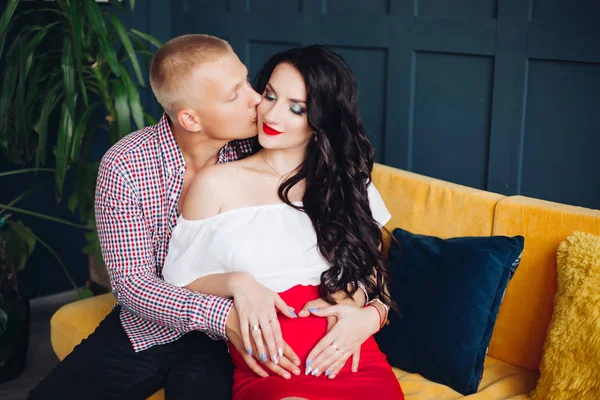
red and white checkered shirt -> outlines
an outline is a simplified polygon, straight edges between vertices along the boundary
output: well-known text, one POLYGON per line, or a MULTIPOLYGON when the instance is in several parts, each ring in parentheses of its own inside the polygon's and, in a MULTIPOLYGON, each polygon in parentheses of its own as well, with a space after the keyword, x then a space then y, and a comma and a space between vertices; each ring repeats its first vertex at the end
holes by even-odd
MULTIPOLYGON (((188 332, 198 330, 205 332, 214 339, 226 339, 226 320, 233 303, 230 299, 197 293, 171 285, 162 279, 162 270, 172 232, 177 222, 178 214, 178 202, 183 184, 183 175, 186 170, 185 161, 171 131, 167 116, 163 115, 158 124, 129 134, 112 147, 104 156, 100 165, 96 186, 95 209, 96 223, 104 260, 108 269, 114 294, 122 308, 120 316, 122 325, 136 352, 144 350, 152 346, 172 342, 188 332)), ((255 150, 256 140, 232 141, 220 150, 218 159, 219 163, 232 161, 250 154, 255 150)))

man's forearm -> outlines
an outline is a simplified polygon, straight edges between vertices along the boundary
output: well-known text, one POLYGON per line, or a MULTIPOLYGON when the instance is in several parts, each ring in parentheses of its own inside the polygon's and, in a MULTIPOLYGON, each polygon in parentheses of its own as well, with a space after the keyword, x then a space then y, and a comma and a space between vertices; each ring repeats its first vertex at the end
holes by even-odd
POLYGON ((250 275, 243 272, 234 272, 230 273, 219 273, 207 275, 196 280, 185 286, 189 290, 206 294, 227 298, 232 298, 236 287, 241 284, 248 281, 250 279, 255 279, 250 275))

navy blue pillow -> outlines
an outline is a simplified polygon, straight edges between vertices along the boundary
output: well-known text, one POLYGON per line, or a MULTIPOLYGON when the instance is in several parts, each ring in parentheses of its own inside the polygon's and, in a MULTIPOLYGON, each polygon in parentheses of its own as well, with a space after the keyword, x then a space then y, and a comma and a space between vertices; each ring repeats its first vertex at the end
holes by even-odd
POLYGON ((390 324, 377 334, 376 339, 391 365, 411 373, 418 373, 430 380, 447 385, 465 396, 476 392, 482 377, 484 361, 500 305, 507 285, 517 268, 524 245, 524 238, 520 236, 465 237, 448 239, 419 235, 397 228, 393 233, 400 246, 393 241, 388 256, 388 263, 392 278, 389 288, 392 298, 396 301, 400 313, 390 312, 390 324))

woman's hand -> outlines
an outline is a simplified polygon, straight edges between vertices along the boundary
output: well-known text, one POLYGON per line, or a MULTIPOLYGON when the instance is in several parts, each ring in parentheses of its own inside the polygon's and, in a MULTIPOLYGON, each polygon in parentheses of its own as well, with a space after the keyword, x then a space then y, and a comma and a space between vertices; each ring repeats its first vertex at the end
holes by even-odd
POLYGON ((250 355, 257 351, 256 356, 264 363, 270 361, 275 364, 279 364, 279 358, 284 355, 284 343, 277 315, 277 310, 291 319, 297 317, 292 308, 288 307, 278 294, 258 283, 249 273, 236 273, 229 280, 230 289, 233 295, 234 304, 238 314, 243 342, 246 352, 250 355), (257 347, 253 351, 253 343, 257 347), (251 335, 253 340, 249 340, 251 335))
MULTIPOLYGON (((298 313, 299 318, 304 318, 311 315, 311 311, 316 311, 320 309, 324 309, 332 305, 320 298, 307 302, 302 309, 298 313)), ((328 333, 337 321, 336 317, 332 315, 327 317, 327 331, 328 333)))
MULTIPOLYGON (((236 308, 232 307, 228 317, 226 326, 227 332, 227 338, 240 354, 251 370, 261 377, 268 377, 269 375, 260 365, 257 361, 258 357, 252 356, 259 354, 254 344, 251 354, 245 350, 240 329, 239 317, 236 308)), ((301 373, 298 367, 300 364, 300 360, 293 350, 284 342, 284 355, 279 360, 278 364, 269 361, 263 365, 278 375, 286 379, 290 379, 290 372, 297 376, 301 373)))
POLYGON ((350 356, 354 356, 352 368, 353 372, 357 372, 361 345, 379 329, 379 315, 377 310, 372 307, 358 308, 346 305, 335 305, 320 309, 310 309, 311 314, 321 317, 334 317, 337 321, 331 329, 319 342, 309 354, 306 362, 307 366, 306 373, 318 376, 324 373, 331 379, 335 378, 350 356))

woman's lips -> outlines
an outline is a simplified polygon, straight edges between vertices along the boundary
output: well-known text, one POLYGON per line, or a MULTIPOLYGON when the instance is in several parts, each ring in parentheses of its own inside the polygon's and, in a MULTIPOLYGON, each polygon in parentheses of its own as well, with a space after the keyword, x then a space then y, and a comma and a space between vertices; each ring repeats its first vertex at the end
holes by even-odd
POLYGON ((282 134, 283 132, 278 131, 271 127, 265 123, 263 123, 263 130, 267 135, 274 136, 282 134))

